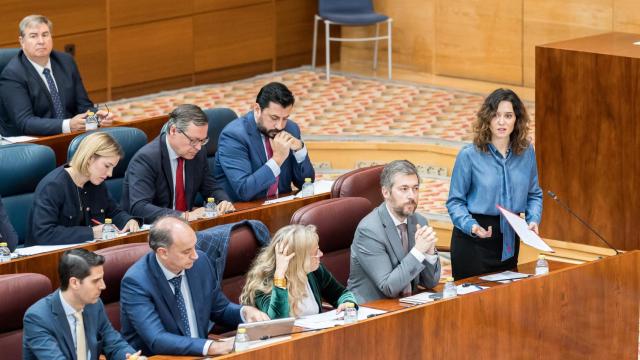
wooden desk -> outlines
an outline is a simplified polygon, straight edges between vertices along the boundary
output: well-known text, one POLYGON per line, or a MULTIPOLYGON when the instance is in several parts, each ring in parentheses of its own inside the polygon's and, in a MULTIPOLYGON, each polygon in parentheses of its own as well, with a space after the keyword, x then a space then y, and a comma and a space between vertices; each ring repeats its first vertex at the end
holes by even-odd
MULTIPOLYGON (((48 146, 52 148, 56 156, 56 163, 58 166, 67 162, 67 152, 70 142, 77 136, 85 132, 83 131, 77 131, 66 134, 62 134, 51 136, 40 137, 37 139, 29 142, 32 143, 48 146)), ((166 116, 159 116, 150 118, 125 122, 126 121, 114 121, 114 126, 124 126, 137 128, 145 132, 149 142, 159 134, 162 127, 169 118, 166 116)))
MULTIPOLYGON (((610 33, 601 35, 536 46, 536 151, 539 164, 540 184, 543 189, 553 191, 618 249, 640 249, 640 234, 637 230, 637 211, 640 207, 640 193, 635 189, 640 180, 640 67, 640 46, 632 44, 640 40, 639 34, 610 33)), ((560 239, 604 247, 601 241, 545 194, 541 234, 545 238, 560 239)))
MULTIPOLYGON (((376 301, 366 305, 395 311, 350 325, 297 335, 290 340, 241 353, 227 355, 219 358, 270 360, 307 358, 316 360, 357 359, 477 359, 638 359, 639 271, 640 251, 634 251, 617 256, 579 265, 569 265, 550 262, 551 271, 548 275, 530 278, 509 284, 496 285, 488 289, 459 297, 407 308, 400 306, 397 300, 376 301)), ((183 359, 197 359, 193 357, 154 356, 154 360, 183 359)), ((533 274, 533 264, 525 264, 518 270, 533 274)))
MULTIPOLYGON (((263 200, 235 204, 238 211, 210 219, 195 220, 190 223, 194 230, 203 230, 214 226, 236 222, 248 219, 258 220, 264 223, 269 229, 272 234, 282 227, 289 224, 291 217, 296 210, 311 203, 330 198, 330 193, 292 200, 270 205, 262 206, 263 200)), ((51 281, 55 289, 59 284, 57 271, 59 259, 66 249, 17 259, 5 263, 0 263, 0 274, 6 274, 32 272, 46 275, 51 281)), ((122 244, 148 242, 148 231, 142 231, 136 233, 111 240, 80 244, 76 247, 93 251, 122 244)))

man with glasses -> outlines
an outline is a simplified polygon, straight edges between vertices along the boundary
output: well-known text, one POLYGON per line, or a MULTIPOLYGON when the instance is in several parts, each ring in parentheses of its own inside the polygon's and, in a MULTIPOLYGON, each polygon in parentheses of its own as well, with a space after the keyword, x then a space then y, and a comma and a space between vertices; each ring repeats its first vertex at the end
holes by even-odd
POLYGON ((217 184, 208 166, 206 146, 208 142, 208 122, 205 114, 197 105, 184 104, 179 106, 170 113, 166 131, 138 151, 129 164, 123 181, 122 207, 135 216, 144 218, 145 223, 153 222, 156 218, 166 215, 180 216, 187 220, 196 220, 204 215, 204 207, 194 208, 197 192, 205 199, 212 197, 216 199, 218 214, 235 210, 225 191, 217 184))

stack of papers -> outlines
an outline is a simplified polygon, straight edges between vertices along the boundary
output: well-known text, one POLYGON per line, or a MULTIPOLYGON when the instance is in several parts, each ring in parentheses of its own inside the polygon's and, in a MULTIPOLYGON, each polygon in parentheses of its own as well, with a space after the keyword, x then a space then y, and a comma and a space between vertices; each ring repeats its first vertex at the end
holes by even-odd
POLYGON ((28 256, 55 251, 80 245, 81 243, 76 244, 60 245, 38 245, 27 247, 21 248, 17 248, 14 253, 18 256, 28 256))
MULTIPOLYGON (((331 310, 326 312, 318 314, 301 317, 295 321, 294 325, 310 329, 321 329, 330 328, 335 326, 344 325, 344 312, 338 313, 334 310, 331 310)), ((366 319, 371 315, 377 315, 386 313, 386 311, 360 306, 358 309, 358 320, 362 320, 366 319)))
POLYGON ((479 277, 479 279, 487 281, 493 281, 503 283, 507 283, 525 278, 532 276, 533 275, 516 272, 510 271, 505 271, 503 272, 479 277))
POLYGON ((429 292, 423 292, 418 294, 406 297, 399 299, 400 302, 405 303, 416 305, 423 304, 425 303, 434 301, 434 299, 429 297, 435 293, 429 292))
POLYGON ((268 205, 278 203, 295 199, 295 196, 293 195, 288 195, 290 196, 281 197, 276 199, 268 200, 263 203, 263 205, 268 205))

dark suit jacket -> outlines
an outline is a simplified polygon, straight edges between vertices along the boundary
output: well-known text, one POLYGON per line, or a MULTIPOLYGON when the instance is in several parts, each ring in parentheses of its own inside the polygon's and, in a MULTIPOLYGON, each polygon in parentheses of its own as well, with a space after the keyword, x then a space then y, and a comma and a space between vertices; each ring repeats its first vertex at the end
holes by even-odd
MULTIPOLYGON (((21 50, 18 55, 9 62, 0 75, 0 98, 2 102, 0 109, 0 131, 5 136, 23 135, 53 135, 62 133, 62 119, 56 119, 51 95, 45 83, 21 50)), ((52 50, 50 57, 52 70, 65 112, 65 118, 70 118, 91 109, 93 105, 85 89, 75 61, 69 54, 52 50)))
POLYGON ((14 251, 17 246, 18 242, 18 236, 9 219, 3 204, 0 196, 0 242, 6 242, 10 250, 14 251))
MULTIPOLYGON (((351 248, 350 274, 348 281, 348 289, 353 292, 359 303, 363 303, 378 299, 398 297, 406 286, 411 284, 413 291, 419 285, 432 289, 439 281, 441 269, 439 260, 432 266, 426 259, 421 263, 409 252, 405 253, 402 247, 400 236, 386 207, 385 201, 380 206, 367 215, 358 225, 351 248)), ((428 225, 426 219, 417 213, 407 217, 409 249, 413 248, 415 244, 416 223, 422 226, 428 225)))
MULTIPOLYGON (((173 210, 174 200, 173 178, 169 156, 166 146, 166 135, 162 134, 140 149, 129 163, 123 182, 122 207, 134 216, 144 218, 144 223, 151 223, 157 218, 164 215, 180 215, 181 212, 173 210)), ((206 150, 204 146, 194 159, 185 161, 185 196, 187 203, 187 209, 194 207, 195 198, 199 191, 203 198, 214 197, 217 202, 230 199, 222 188, 218 186, 209 168, 206 156, 206 150)))
POLYGON ((57 245, 79 243, 94 239, 91 218, 103 223, 105 218, 111 218, 116 226, 121 228, 133 217, 126 212, 120 209, 117 203, 112 199, 104 182, 97 186, 88 181, 82 189, 78 189, 68 173, 64 169, 66 165, 55 169, 42 179, 36 188, 34 195, 34 201, 28 220, 28 233, 24 246, 41 245, 57 245), (82 206, 79 200, 82 199, 82 206))
MULTIPOLYGON (((34 359, 50 359, 63 360, 76 359, 76 353, 70 327, 59 297, 60 289, 38 301, 27 310, 24 317, 23 350, 23 359, 29 360, 34 359)), ((126 353, 133 354, 135 350, 129 346, 118 332, 114 330, 105 313, 102 301, 98 299, 97 303, 86 305, 83 311, 83 322, 84 322, 87 347, 90 351, 92 360, 97 360, 102 352, 108 359, 125 360, 126 353)))
POLYGON ((164 354, 169 355, 201 355, 209 330, 209 321, 218 322, 235 328, 241 321, 240 306, 232 303, 225 297, 220 288, 220 279, 216 278, 215 270, 204 253, 197 251, 199 257, 191 269, 184 271, 188 282, 197 323, 198 338, 187 337, 172 290, 157 261, 155 252, 150 252, 135 263, 127 272, 121 282, 121 320, 123 336, 135 347, 142 349, 144 355, 164 354))
MULTIPOLYGON (((233 121, 224 128, 220 136, 215 159, 214 173, 217 181, 221 184, 234 201, 248 201, 266 197, 269 187, 274 183, 276 179, 271 170, 266 164, 267 160, 263 141, 254 118, 252 110, 244 116, 233 121)), ((292 192, 291 181, 300 189, 306 177, 315 179, 315 173, 308 155, 302 163, 298 164, 292 151, 289 156, 281 165, 280 170, 278 189, 281 194, 292 192)), ((291 120, 288 120, 284 130, 300 140, 300 130, 297 124, 291 120)))

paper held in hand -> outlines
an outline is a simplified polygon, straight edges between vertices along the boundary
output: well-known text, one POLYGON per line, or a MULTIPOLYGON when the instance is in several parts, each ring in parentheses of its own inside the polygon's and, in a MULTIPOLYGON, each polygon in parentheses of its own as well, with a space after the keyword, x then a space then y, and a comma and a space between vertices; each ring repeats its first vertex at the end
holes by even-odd
POLYGON ((517 234, 524 243, 537 249, 542 251, 551 252, 555 251, 541 239, 536 233, 529 229, 526 221, 519 216, 507 210, 499 205, 495 205, 506 219, 517 234))

